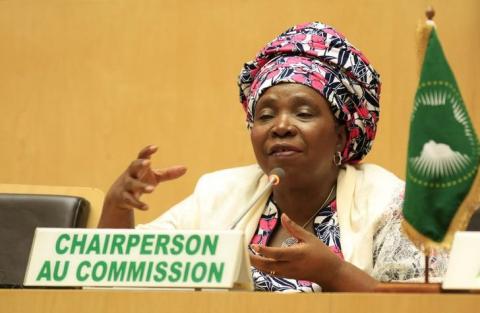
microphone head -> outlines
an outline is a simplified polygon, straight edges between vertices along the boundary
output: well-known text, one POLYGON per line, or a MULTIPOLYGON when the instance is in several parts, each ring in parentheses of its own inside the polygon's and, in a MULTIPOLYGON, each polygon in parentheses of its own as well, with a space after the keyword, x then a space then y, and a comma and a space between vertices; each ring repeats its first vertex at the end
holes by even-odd
POLYGON ((285 171, 281 168, 277 168, 279 167, 272 169, 268 177, 270 182, 272 182, 272 185, 277 185, 279 184, 281 179, 285 177, 285 171))

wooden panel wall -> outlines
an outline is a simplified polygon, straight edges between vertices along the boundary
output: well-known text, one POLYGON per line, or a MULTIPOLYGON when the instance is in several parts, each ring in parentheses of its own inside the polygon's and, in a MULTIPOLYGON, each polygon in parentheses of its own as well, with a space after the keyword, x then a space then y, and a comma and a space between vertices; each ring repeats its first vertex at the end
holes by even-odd
POLYGON ((477 129, 480 122, 480 62, 477 55, 480 50, 480 2, 476 0, 388 1, 381 0, 347 1, 309 0, 296 1, 236 0, 185 1, 168 0, 1 0, 0 8, 0 183, 9 183, 91 186, 105 190, 144 145, 154 143, 161 147, 154 161, 155 165, 187 164, 189 173, 180 180, 161 186, 148 200, 153 208, 150 212, 139 214, 139 221, 149 220, 190 192, 199 176, 208 171, 250 163, 254 161, 238 97, 236 77, 244 61, 252 59, 260 47, 289 26, 300 22, 318 20, 333 25, 364 52, 382 75, 381 118, 380 130, 373 150, 367 161, 378 163, 404 178, 409 115, 417 82, 417 63, 415 51, 415 30, 428 4, 433 4, 437 12, 436 20, 443 45, 477 129))

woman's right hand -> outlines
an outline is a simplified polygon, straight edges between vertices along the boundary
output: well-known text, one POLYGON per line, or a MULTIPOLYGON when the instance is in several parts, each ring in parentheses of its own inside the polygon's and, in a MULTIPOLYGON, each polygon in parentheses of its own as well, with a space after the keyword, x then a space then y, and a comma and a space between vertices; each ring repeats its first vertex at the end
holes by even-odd
POLYGON ((118 220, 123 218, 125 214, 132 212, 134 208, 144 210, 148 209, 148 205, 140 200, 141 196, 145 193, 152 193, 157 185, 161 182, 175 179, 186 173, 186 166, 174 166, 162 169, 151 169, 151 157, 158 149, 158 147, 151 145, 144 148, 140 151, 136 160, 132 161, 128 168, 120 175, 110 188, 106 195, 99 227, 125 227, 123 226, 133 227, 132 220, 125 224, 118 220))

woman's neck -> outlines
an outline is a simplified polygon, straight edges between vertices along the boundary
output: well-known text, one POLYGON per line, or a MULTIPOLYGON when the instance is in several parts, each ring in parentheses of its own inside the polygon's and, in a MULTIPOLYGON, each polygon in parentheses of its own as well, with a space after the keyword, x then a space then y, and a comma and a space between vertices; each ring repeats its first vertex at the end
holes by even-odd
POLYGON ((333 189, 336 184, 336 179, 337 175, 328 179, 322 179, 322 182, 314 183, 310 183, 303 186, 298 184, 288 184, 287 182, 274 188, 273 193, 273 199, 283 214, 286 213, 293 221, 300 225, 302 225, 311 218, 313 214, 326 204, 328 198, 332 198, 333 189))

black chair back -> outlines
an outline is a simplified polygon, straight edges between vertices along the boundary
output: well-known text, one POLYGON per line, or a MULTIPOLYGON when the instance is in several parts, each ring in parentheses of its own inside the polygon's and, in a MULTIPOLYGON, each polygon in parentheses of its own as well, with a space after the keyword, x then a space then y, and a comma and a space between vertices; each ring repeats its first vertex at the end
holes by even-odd
POLYGON ((22 287, 30 250, 33 239, 34 232, 37 227, 48 227, 81 228, 86 226, 90 206, 87 200, 79 197, 70 196, 52 195, 10 194, 0 194, 0 287, 13 288, 17 288, 22 287))
POLYGON ((477 209, 476 211, 471 218, 469 224, 467 228, 467 231, 480 231, 480 209, 477 209))

